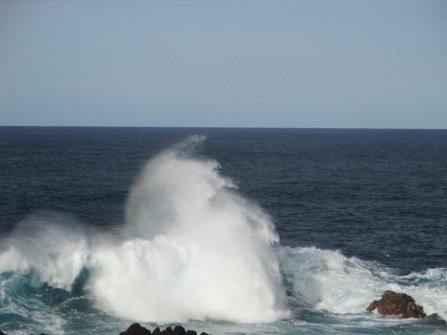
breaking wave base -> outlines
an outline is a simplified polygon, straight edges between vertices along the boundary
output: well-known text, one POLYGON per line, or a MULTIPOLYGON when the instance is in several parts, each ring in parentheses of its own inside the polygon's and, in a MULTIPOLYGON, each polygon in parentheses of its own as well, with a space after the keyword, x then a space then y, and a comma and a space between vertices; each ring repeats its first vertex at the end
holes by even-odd
MULTIPOLYGON (((233 332, 252 334, 269 333, 306 333, 312 329, 321 333, 343 332, 342 328, 353 323, 356 329, 387 326, 417 325, 416 321, 386 319, 364 312, 369 303, 388 289, 411 294, 428 314, 437 313, 447 319, 447 268, 437 268, 402 276, 380 264, 345 256, 337 251, 282 246, 271 219, 263 209, 238 193, 236 185, 228 178, 221 175, 217 161, 195 157, 193 147, 202 140, 200 136, 192 138, 160 154, 147 163, 131 191, 126 206, 126 222, 120 230, 107 233, 93 231, 63 214, 39 213, 31 216, 17 226, 14 232, 0 241, 0 329, 21 334, 44 331, 53 334, 75 334, 89 330, 93 333, 119 333, 131 320, 157 324, 176 322, 201 325, 215 334, 233 332)), ((423 333, 428 329, 421 324, 418 329, 423 333)))

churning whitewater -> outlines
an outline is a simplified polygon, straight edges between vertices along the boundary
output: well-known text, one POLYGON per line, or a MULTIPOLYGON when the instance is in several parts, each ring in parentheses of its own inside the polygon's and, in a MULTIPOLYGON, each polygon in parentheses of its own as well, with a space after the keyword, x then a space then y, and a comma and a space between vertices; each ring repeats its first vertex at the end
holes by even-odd
POLYGON ((275 251, 279 238, 269 217, 261 208, 239 195, 230 179, 220 176, 218 163, 212 160, 193 158, 189 153, 202 138, 193 136, 186 141, 160 154, 148 162, 131 192, 128 200, 125 225, 121 233, 114 238, 72 230, 55 224, 26 225, 1 244, 6 245, 0 255, 0 268, 2 272, 28 273, 32 271, 35 281, 70 290, 82 269, 86 268, 90 274, 85 288, 100 308, 127 319, 160 322, 209 319, 242 322, 271 322, 290 315, 282 282, 278 257, 275 251))
POLYGON ((277 256, 273 247, 279 240, 273 225, 265 212, 236 193, 234 183, 219 175, 217 161, 192 158, 186 153, 201 138, 191 138, 182 145, 162 153, 148 163, 130 194, 127 206, 127 223, 123 233, 126 238, 121 242, 109 248, 102 248, 94 253, 92 264, 95 270, 90 286, 94 295, 104 307, 123 317, 147 321, 198 320, 210 319, 243 322, 269 322, 288 316, 277 256))
MULTIPOLYGON (((406 292, 414 296, 427 312, 447 317, 447 272, 445 268, 431 269, 401 277, 379 264, 346 257, 339 252, 309 248, 281 247, 271 217, 256 204, 240 195, 235 184, 229 178, 221 176, 219 164, 213 160, 195 156, 194 147, 203 140, 200 136, 191 138, 161 153, 146 164, 131 191, 126 206, 126 222, 120 231, 107 234, 96 232, 76 224, 61 224, 71 220, 65 216, 48 213, 31 216, 19 225, 11 235, 0 241, 0 271, 3 280, 0 289, 1 312, 13 315, 23 313, 37 320, 40 316, 25 308, 23 287, 36 288, 45 285, 70 292, 79 291, 103 311, 126 319, 150 322, 166 322, 196 320, 217 320, 244 323, 266 323, 297 316, 300 308, 310 307, 338 314, 364 313, 366 306, 386 289, 406 292)), ((52 320, 55 330, 63 320, 52 320)))

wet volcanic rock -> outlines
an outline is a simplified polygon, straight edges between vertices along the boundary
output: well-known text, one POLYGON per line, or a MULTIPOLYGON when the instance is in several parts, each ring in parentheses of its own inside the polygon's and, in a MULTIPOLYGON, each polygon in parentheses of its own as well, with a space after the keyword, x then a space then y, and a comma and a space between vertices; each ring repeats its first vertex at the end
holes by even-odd
POLYGON ((377 309, 380 314, 385 315, 397 315, 403 318, 425 318, 426 316, 422 306, 416 304, 415 300, 410 296, 406 294, 402 293, 398 293, 388 290, 383 294, 381 299, 373 302, 368 306, 367 311, 372 312, 377 309))
POLYGON ((430 323, 430 324, 434 324, 442 326, 447 326, 447 324, 446 320, 445 320, 436 313, 435 313, 428 316, 424 319, 424 321, 430 323))
POLYGON ((135 323, 130 326, 129 327, 125 332, 121 332, 120 335, 151 335, 151 334, 150 330, 149 330, 137 323, 135 323))
MULTIPOLYGON (((162 331, 158 326, 152 332, 144 327, 137 323, 133 323, 125 332, 121 332, 120 335, 197 335, 197 331, 187 330, 187 331, 181 326, 176 326, 173 330, 172 327, 168 327, 162 331)), ((210 335, 204 332, 203 331, 200 335, 210 335)))

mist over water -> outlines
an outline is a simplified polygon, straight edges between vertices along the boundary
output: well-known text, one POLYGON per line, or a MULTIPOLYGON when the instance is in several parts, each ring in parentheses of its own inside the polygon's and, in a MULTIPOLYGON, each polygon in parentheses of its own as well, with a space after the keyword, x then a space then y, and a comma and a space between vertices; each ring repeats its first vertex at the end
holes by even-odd
POLYGON ((234 181, 223 175, 218 161, 197 154, 194 149, 203 142, 204 137, 194 136, 163 151, 149 160, 132 186, 126 204, 125 222, 117 230, 106 232, 89 228, 66 214, 41 212, 30 215, 9 234, 0 238, 0 323, 15 329, 15 322, 25 324, 22 334, 28 334, 33 329, 50 329, 53 334, 65 334, 64 329, 71 319, 88 320, 90 315, 109 315, 128 320, 158 323, 202 321, 213 325, 223 321, 241 324, 272 324, 287 328, 296 322, 310 322, 307 315, 316 315, 326 321, 356 315, 366 318, 366 322, 382 322, 376 315, 366 315, 365 309, 372 300, 376 299, 387 289, 411 294, 427 313, 437 313, 447 319, 447 268, 440 267, 403 274, 380 263, 347 256, 336 250, 325 250, 314 247, 293 247, 282 245, 270 215, 255 202, 243 196, 234 181))

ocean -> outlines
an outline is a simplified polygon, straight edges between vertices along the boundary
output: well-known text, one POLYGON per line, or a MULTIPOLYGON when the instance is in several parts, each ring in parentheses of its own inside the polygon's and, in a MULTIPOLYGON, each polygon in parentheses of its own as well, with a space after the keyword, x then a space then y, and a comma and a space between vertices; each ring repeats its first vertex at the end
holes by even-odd
POLYGON ((447 130, 288 129, 21 127, 0 127, 0 330, 8 334, 118 334, 135 321, 149 328, 180 324, 188 328, 215 334, 447 334, 447 327, 419 320, 385 317, 366 311, 367 306, 389 289, 411 295, 427 314, 437 313, 447 320, 447 130))

